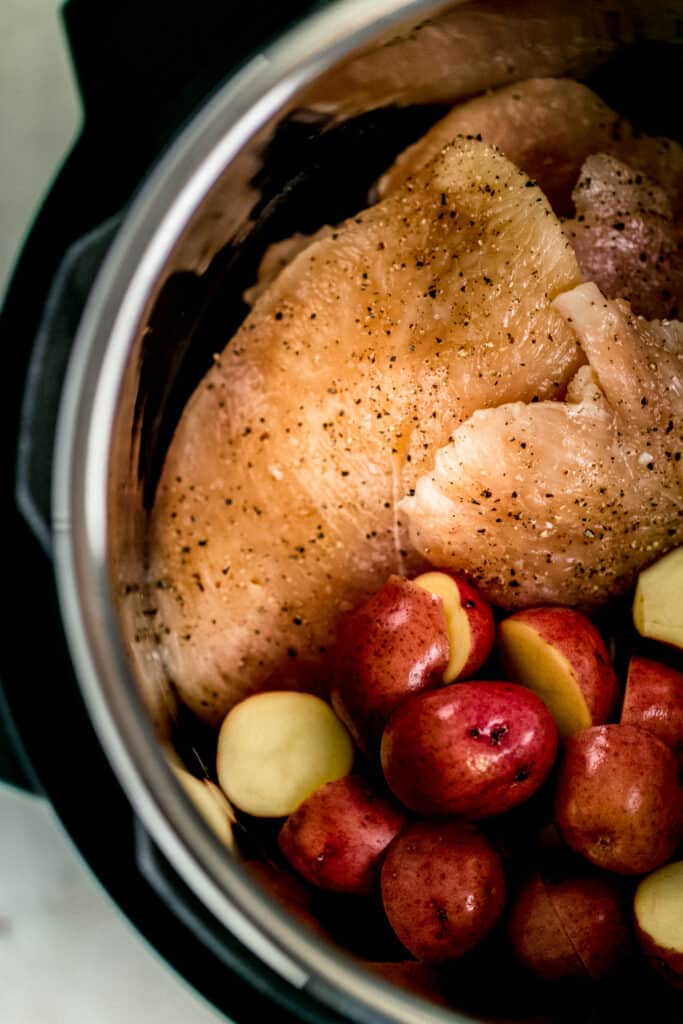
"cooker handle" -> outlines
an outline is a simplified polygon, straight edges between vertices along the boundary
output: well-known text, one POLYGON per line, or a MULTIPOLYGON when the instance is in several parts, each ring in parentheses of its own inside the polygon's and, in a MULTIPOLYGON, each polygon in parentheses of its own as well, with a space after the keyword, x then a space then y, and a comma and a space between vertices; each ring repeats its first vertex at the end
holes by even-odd
POLYGON ((72 245, 67 251, 48 294, 29 364, 19 426, 15 488, 18 508, 47 555, 52 556, 51 497, 54 439, 62 388, 74 340, 86 300, 98 271, 121 222, 121 215, 117 215, 99 226, 72 245))
MULTIPOLYGON (((51 479, 54 437, 62 386, 77 327, 91 286, 122 218, 116 217, 107 221, 68 249, 48 294, 29 363, 19 425, 16 467, 14 482, 16 505, 31 531, 47 555, 51 557, 51 479)), ((0 679, 0 780, 22 788, 38 792, 40 788, 12 717, 7 698, 0 679)))

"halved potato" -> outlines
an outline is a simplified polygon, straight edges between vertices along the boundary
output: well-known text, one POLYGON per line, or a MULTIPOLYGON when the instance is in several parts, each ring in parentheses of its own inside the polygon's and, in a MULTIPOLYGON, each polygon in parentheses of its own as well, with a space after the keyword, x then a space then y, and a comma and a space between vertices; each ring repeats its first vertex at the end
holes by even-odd
POLYGON ((683 649, 683 547, 679 547, 666 555, 640 573, 636 589, 633 607, 633 620, 636 628, 642 636, 669 643, 683 649))
POLYGON ((654 967, 669 981, 678 987, 683 987, 683 861, 677 861, 660 868, 644 879, 637 888, 634 901, 634 909, 638 939, 644 952, 654 967))
POLYGON ((174 772, 187 794, 215 833, 225 844, 229 849, 234 850, 235 846, 232 826, 236 819, 232 808, 227 798, 211 780, 198 778, 183 768, 179 767, 175 764, 170 764, 174 772))
POLYGON ((217 773, 221 788, 236 807, 256 817, 283 817, 294 811, 304 799, 322 785, 348 774, 353 763, 353 748, 348 733, 327 703, 313 695, 291 691, 274 691, 255 694, 235 706, 225 718, 219 734, 217 752, 217 773))

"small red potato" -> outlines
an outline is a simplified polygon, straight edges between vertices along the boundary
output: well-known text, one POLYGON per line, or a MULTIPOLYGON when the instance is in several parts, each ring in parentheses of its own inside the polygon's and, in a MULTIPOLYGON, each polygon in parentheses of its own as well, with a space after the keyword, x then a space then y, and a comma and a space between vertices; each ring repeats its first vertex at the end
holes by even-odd
POLYGON ((683 989, 683 861, 679 860, 660 868, 642 880, 636 891, 634 902, 634 911, 638 941, 650 964, 671 984, 683 989))
POLYGON ((443 603, 440 598, 402 577, 391 576, 383 588, 342 620, 338 632, 331 699, 336 712, 349 730, 359 748, 367 753, 374 753, 379 743, 384 726, 391 713, 411 694, 440 683, 449 660, 449 642, 443 603))
POLYGON ((637 725, 656 736, 675 752, 683 768, 683 674, 665 664, 634 655, 630 661, 621 717, 622 724, 637 725))
POLYGON ((398 938, 413 956, 427 963, 439 963, 458 957, 477 944, 492 928, 502 912, 505 899, 505 881, 499 856, 475 826, 461 822, 425 822, 409 825, 392 843, 386 855, 381 872, 382 900, 387 917, 398 938))
POLYGON ((554 979, 585 976, 585 970, 554 909, 540 875, 536 874, 521 889, 511 909, 507 929, 510 943, 517 959, 524 967, 538 976, 547 979, 554 979))
POLYGON ((632 949, 633 936, 628 908, 623 890, 615 881, 608 878, 588 875, 569 875, 562 879, 551 879, 537 872, 522 888, 511 911, 508 926, 508 934, 517 959, 528 969, 538 976, 548 979, 587 977, 598 980, 607 976, 626 960, 632 949))
POLYGON ((617 680, 605 645, 599 632, 586 616, 570 608, 556 607, 541 607, 519 611, 506 619, 499 626, 498 647, 505 671, 509 678, 528 687, 546 703, 556 722, 560 736, 569 736, 582 729, 608 721, 614 707, 617 694, 617 680))
POLYGON ((478 681, 459 683, 412 697, 397 710, 387 724, 381 744, 382 767, 390 789, 405 806, 423 815, 445 815, 479 819, 498 814, 524 801, 539 788, 551 770, 557 750, 557 733, 553 719, 543 702, 526 688, 511 683, 478 681))
POLYGON ((663 864, 671 857, 683 833, 683 796, 677 759, 669 748, 653 735, 634 725, 602 725, 586 730, 568 739, 558 777, 555 802, 555 818, 558 829, 568 846, 600 868, 626 875, 644 874, 663 864))
POLYGON ((613 973, 627 960, 633 949, 633 932, 629 902, 626 898, 624 888, 617 880, 602 876, 596 877, 581 875, 559 880, 545 879, 545 885, 555 911, 581 961, 585 971, 592 980, 599 980, 613 973))
POLYGON ((436 571, 420 575, 412 582, 442 599, 448 632, 450 654, 448 664, 443 675, 443 682, 447 684, 471 676, 484 664, 492 650, 495 637, 495 625, 491 607, 477 588, 462 575, 436 571))
POLYGON ((375 793, 364 779, 357 776, 348 776, 324 785, 305 800, 283 825, 278 838, 279 847, 291 866, 310 883, 324 889, 347 894, 369 894, 375 886, 385 849, 405 824, 405 815, 394 804, 375 793))

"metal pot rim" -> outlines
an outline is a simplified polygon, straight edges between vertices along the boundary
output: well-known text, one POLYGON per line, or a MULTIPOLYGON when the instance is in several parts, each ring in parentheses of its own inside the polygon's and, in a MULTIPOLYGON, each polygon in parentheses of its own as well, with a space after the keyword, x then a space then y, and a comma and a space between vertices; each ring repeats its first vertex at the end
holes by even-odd
POLYGON ((56 437, 53 482, 54 562, 62 617, 79 684, 98 736, 136 813, 168 861, 220 923, 280 976, 358 1021, 453 1021, 458 1016, 372 977, 349 957, 318 941, 276 908, 207 828, 168 767, 143 706, 118 631, 107 557, 107 500, 110 445, 120 391, 131 344, 173 248, 207 193, 247 141, 301 88, 338 61, 404 21, 431 15, 448 4, 431 0, 340 0, 289 32, 230 79, 180 136, 138 195, 107 258, 89 300, 77 335, 62 398, 56 437))

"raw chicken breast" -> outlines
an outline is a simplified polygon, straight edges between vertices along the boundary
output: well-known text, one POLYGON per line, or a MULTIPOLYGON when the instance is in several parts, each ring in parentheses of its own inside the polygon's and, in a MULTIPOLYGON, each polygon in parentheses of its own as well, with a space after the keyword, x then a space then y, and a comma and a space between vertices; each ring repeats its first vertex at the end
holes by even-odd
POLYGON ((618 30, 615 34, 615 12, 612 0, 555 0, 551 5, 545 0, 479 0, 475 3, 459 3, 429 19, 421 18, 418 24, 408 22, 374 46, 333 70, 314 84, 312 106, 344 116, 366 111, 374 106, 449 101, 496 86, 526 78, 532 73, 546 75, 582 75, 598 66, 619 48, 618 38, 647 38, 650 32, 664 39, 676 38, 676 9, 658 11, 657 24, 641 16, 650 9, 651 0, 631 0, 616 13, 618 30))
POLYGON ((558 214, 572 212, 571 195, 584 160, 594 152, 613 154, 628 162, 636 171, 647 173, 665 188, 678 210, 683 204, 683 147, 670 140, 635 134, 629 123, 621 118, 592 91, 580 83, 566 79, 538 79, 520 82, 482 95, 457 106, 418 141, 401 154, 379 183, 380 194, 386 195, 412 176, 458 134, 479 136, 498 147, 514 163, 538 183, 558 214))
POLYGON ((264 294, 189 401, 167 456, 150 525, 150 582, 158 609, 155 625, 166 670, 188 705, 213 724, 245 693, 263 685, 315 685, 340 613, 381 585, 389 573, 418 568, 422 561, 412 552, 397 505, 457 425, 481 407, 560 394, 583 359, 573 331, 550 305, 553 298, 581 280, 573 251, 542 193, 501 155, 477 140, 460 140, 442 153, 411 183, 298 254, 264 294))
POLYGON ((267 248, 259 265, 257 275, 257 280, 243 294, 244 301, 252 307, 256 301, 267 289, 280 272, 302 251, 315 241, 324 238, 333 233, 335 227, 324 225, 313 234, 306 234, 298 232, 291 236, 273 243, 267 248))
POLYGON ((683 307, 683 234, 681 222, 674 219, 671 204, 665 191, 650 178, 609 155, 597 154, 586 159, 573 195, 577 217, 565 222, 565 229, 575 251, 584 276, 596 283, 608 298, 620 297, 628 300, 634 313, 651 319, 675 317, 683 307))
POLYGON ((580 369, 569 387, 565 402, 516 403, 477 412, 454 432, 453 441, 438 452, 433 470, 418 479, 415 496, 402 502, 415 546, 434 565, 466 570, 481 586, 489 598, 507 609, 547 603, 594 607, 629 587, 639 569, 683 539, 683 323, 647 322, 633 316, 626 302, 606 300, 592 282, 559 296, 553 304, 576 329, 591 365, 580 369))

